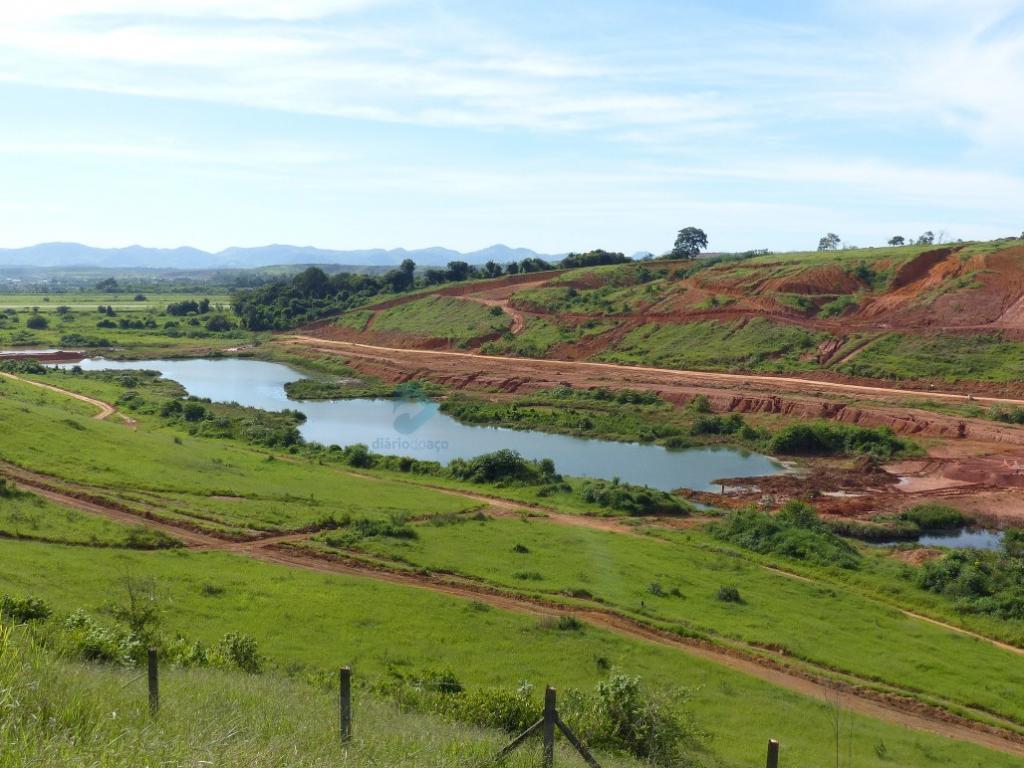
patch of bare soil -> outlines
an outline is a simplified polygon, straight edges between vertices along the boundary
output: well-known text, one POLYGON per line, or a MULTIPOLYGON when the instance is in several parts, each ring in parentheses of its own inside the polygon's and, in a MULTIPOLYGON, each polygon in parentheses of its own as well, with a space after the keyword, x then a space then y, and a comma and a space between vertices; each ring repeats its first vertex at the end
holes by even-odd
POLYGON ((936 548, 918 547, 910 549, 894 549, 890 556, 894 559, 915 566, 920 566, 944 556, 945 552, 936 548))

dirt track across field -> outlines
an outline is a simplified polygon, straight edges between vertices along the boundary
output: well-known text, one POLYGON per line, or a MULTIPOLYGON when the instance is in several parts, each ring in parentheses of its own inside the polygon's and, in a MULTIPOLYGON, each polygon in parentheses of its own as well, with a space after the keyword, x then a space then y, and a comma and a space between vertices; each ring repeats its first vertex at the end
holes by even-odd
POLYGON ((116 407, 109 403, 74 392, 50 385, 23 378, 10 373, 0 372, 0 376, 33 386, 64 395, 89 404, 97 408, 99 412, 93 417, 98 420, 104 420, 117 413, 116 407))
POLYGON ((193 551, 221 551, 292 568, 370 578, 408 587, 424 589, 453 597, 485 603, 499 609, 543 617, 573 616, 591 625, 634 639, 674 648, 686 654, 719 664, 785 689, 823 701, 835 701, 838 694, 842 707, 861 715, 1024 757, 1024 736, 962 718, 942 709, 931 707, 893 693, 889 694, 820 678, 811 671, 787 667, 771 658, 756 656, 703 641, 684 638, 605 609, 568 606, 516 594, 471 581, 395 570, 348 558, 323 556, 291 546, 310 537, 310 533, 287 533, 240 542, 224 540, 210 534, 133 514, 114 504, 89 500, 55 489, 43 476, 23 470, 13 471, 18 487, 62 505, 122 522, 145 525, 178 537, 193 551))

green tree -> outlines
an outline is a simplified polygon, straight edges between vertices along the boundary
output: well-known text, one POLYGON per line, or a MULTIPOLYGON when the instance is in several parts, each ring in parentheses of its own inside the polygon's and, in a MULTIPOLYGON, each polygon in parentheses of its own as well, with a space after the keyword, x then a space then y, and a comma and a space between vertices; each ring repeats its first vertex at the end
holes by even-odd
POLYGON ((828 233, 819 240, 818 251, 822 251, 837 250, 841 242, 840 237, 834 233, 828 233))
POLYGON ((672 257, 679 258, 692 259, 697 257, 701 251, 706 249, 708 245, 708 239, 706 233, 699 228, 690 226, 680 230, 677 235, 672 252, 672 257))
POLYGON ((470 266, 467 262, 461 261, 453 261, 448 263, 447 268, 447 277, 448 281, 453 282, 463 281, 469 278, 470 274, 470 266))
POLYGON ((935 240, 935 236, 933 232, 929 230, 925 232, 918 238, 917 243, 919 245, 932 245, 935 240))
POLYGON ((893 246, 903 246, 906 241, 904 237, 898 235, 894 236, 888 240, 888 245, 893 246))

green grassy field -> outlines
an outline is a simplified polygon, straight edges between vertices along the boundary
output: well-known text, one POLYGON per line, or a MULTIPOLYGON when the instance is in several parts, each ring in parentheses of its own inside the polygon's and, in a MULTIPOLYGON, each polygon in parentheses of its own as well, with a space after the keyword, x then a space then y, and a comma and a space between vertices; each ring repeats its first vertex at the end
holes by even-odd
POLYGON ((428 296, 428 297, 396 306, 379 312, 373 322, 373 329, 379 331, 403 332, 415 336, 424 336, 447 339, 454 343, 461 343, 506 330, 511 324, 510 318, 500 310, 493 312, 491 308, 477 302, 442 296, 428 296))
POLYGON ((9 429, 0 456, 28 469, 91 486, 102 495, 104 491, 137 504, 140 510, 158 506, 157 515, 172 520, 185 520, 202 527, 228 532, 293 530, 313 524, 321 518, 351 514, 382 517, 409 510, 424 516, 464 511, 478 505, 463 499, 397 482, 329 471, 303 460, 289 461, 235 442, 194 437, 144 418, 134 431, 115 420, 95 421, 93 406, 17 382, 0 379, 0 418, 9 429))
POLYGON ((238 328, 231 314, 229 297, 223 294, 195 293, 165 293, 135 294, 131 292, 106 293, 93 291, 58 294, 0 294, 0 347, 67 348, 117 347, 137 350, 153 350, 154 355, 163 350, 199 345, 216 349, 251 342, 253 335, 238 328), (167 311, 169 305, 185 301, 196 301, 208 298, 211 307, 207 313, 171 316, 167 311), (206 326, 213 317, 224 318, 229 326, 226 330, 212 330, 206 326), (100 306, 112 308, 110 312, 97 311, 100 306))
MULTIPOLYGON (((830 706, 787 692, 712 663, 687 656, 668 648, 631 641, 597 629, 559 630, 530 617, 483 608, 473 603, 420 590, 344 576, 318 574, 263 564, 220 553, 135 553, 0 541, 0 577, 9 591, 42 596, 60 610, 102 611, 117 595, 118 586, 125 573, 156 578, 168 606, 164 619, 167 630, 213 643, 226 632, 245 630, 256 637, 261 651, 283 669, 317 671, 351 663, 365 678, 387 676, 392 669, 407 672, 451 668, 466 686, 514 685, 523 680, 569 687, 594 685, 609 665, 667 687, 683 685, 692 691, 688 705, 711 735, 711 749, 728 765, 748 765, 761 757, 767 736, 780 737, 793 764, 822 764, 834 748, 829 736, 830 706), (62 573, 58 584, 51 575, 62 573)), ((932 765, 940 756, 952 765, 1012 766, 1017 760, 972 746, 852 716, 849 746, 860 766, 932 765)))
POLYGON ((527 357, 540 357, 546 355, 556 344, 571 344, 587 336, 601 334, 615 327, 614 322, 596 321, 589 321, 579 325, 567 325, 559 324, 540 318, 531 317, 526 320, 523 330, 515 335, 507 334, 494 341, 484 344, 481 348, 482 354, 527 357))
POLYGON ((951 382, 970 381, 1010 382, 1020 380, 1024 375, 1024 344, 1005 339, 999 334, 909 336, 897 333, 885 335, 870 343, 849 362, 839 367, 839 372, 880 379, 937 379, 951 382))
POLYGON ((721 370, 739 369, 772 372, 808 370, 815 367, 813 362, 801 359, 813 353, 817 345, 826 338, 824 334, 809 332, 797 327, 785 325, 761 318, 756 318, 745 323, 710 321, 668 325, 646 324, 631 331, 597 358, 608 362, 688 369, 721 370))
MULTIPOLYGON (((130 527, 55 504, 37 496, 26 494, 12 494, 0 498, 0 538, 85 545, 95 547, 147 548, 145 543, 155 541, 152 533, 142 526, 130 527)), ((172 540, 164 540, 164 544, 170 544, 172 540)))
MULTIPOLYGON (((1024 672, 1017 657, 998 648, 909 617, 850 588, 837 585, 809 583, 769 570, 698 532, 672 533, 662 531, 643 537, 560 526, 539 518, 468 520, 453 524, 416 526, 417 539, 365 538, 350 546, 403 567, 458 574, 507 588, 556 597, 590 594, 593 601, 666 627, 775 650, 785 657, 810 661, 825 668, 845 671, 863 680, 883 682, 906 690, 1002 715, 1024 725, 1024 672), (744 603, 724 603, 716 597, 721 586, 737 586, 744 603), (972 686, 963 687, 963 666, 972 669, 972 686)), ((316 538, 329 551, 331 533, 316 538)))
MULTIPOLYGON (((418 485, 422 483, 573 507, 572 497, 543 499, 531 488, 495 488, 445 479, 348 468, 281 451, 271 452, 232 440, 201 437, 142 412, 135 430, 115 420, 95 421, 93 406, 5 378, 0 385, 0 418, 8 429, 0 446, 0 459, 90 487, 90 492, 160 516, 227 533, 296 530, 334 515, 385 521, 397 516, 434 517, 437 524, 415 525, 416 539, 364 538, 357 544, 363 555, 385 559, 400 568, 456 572, 509 590, 569 601, 603 600, 607 606, 658 626, 702 633, 720 643, 760 647, 869 681, 888 683, 954 711, 970 706, 1024 724, 1024 703, 1015 656, 985 643, 903 616, 896 605, 953 617, 951 601, 916 589, 903 567, 870 556, 856 573, 782 563, 815 582, 807 583, 761 569, 773 560, 728 548, 697 532, 636 536, 558 526, 540 519, 452 522, 483 503, 418 485), (716 597, 719 586, 737 586, 744 602, 727 604, 716 597)), ((21 497, 0 500, 0 534, 11 535, 24 524, 63 544, 0 539, 0 592, 42 596, 61 612, 81 608, 105 617, 125 575, 153 577, 161 587, 166 631, 212 643, 228 632, 248 632, 280 670, 317 673, 347 661, 371 679, 452 667, 466 686, 515 685, 519 680, 589 688, 613 666, 668 688, 679 685, 693 689, 690 708, 712 735, 711 748, 728 765, 751 764, 768 736, 781 737, 794 764, 823 764, 830 755, 829 707, 707 661, 588 626, 559 628, 527 615, 502 611, 459 598, 374 580, 270 565, 223 552, 137 551, 128 540, 131 529, 21 497)), ((1007 765, 1015 762, 969 746, 855 717, 851 744, 858 765, 1007 765)), ((115 400, 127 389, 116 376, 45 376, 48 382, 115 400)), ((994 619, 970 618, 967 626, 987 632, 998 624, 994 619)), ((1020 633, 1019 622, 1000 622, 1002 633, 1020 633)), ((162 383, 162 397, 173 393, 174 384, 162 383)), ((601 513, 582 504, 573 512, 601 513)))

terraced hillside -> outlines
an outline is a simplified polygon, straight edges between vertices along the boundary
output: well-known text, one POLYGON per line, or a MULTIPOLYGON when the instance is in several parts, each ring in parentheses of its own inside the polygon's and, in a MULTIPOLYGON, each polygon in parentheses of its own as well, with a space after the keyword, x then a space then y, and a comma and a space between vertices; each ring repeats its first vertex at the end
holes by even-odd
POLYGON ((411 294, 319 323, 305 332, 326 338, 412 348, 457 348, 495 355, 597 361, 693 370, 806 374, 821 378, 860 378, 941 383, 973 382, 1015 392, 1024 376, 1024 240, 1010 239, 992 242, 705 258, 692 261, 651 261, 526 275, 443 287, 429 294, 411 294))

